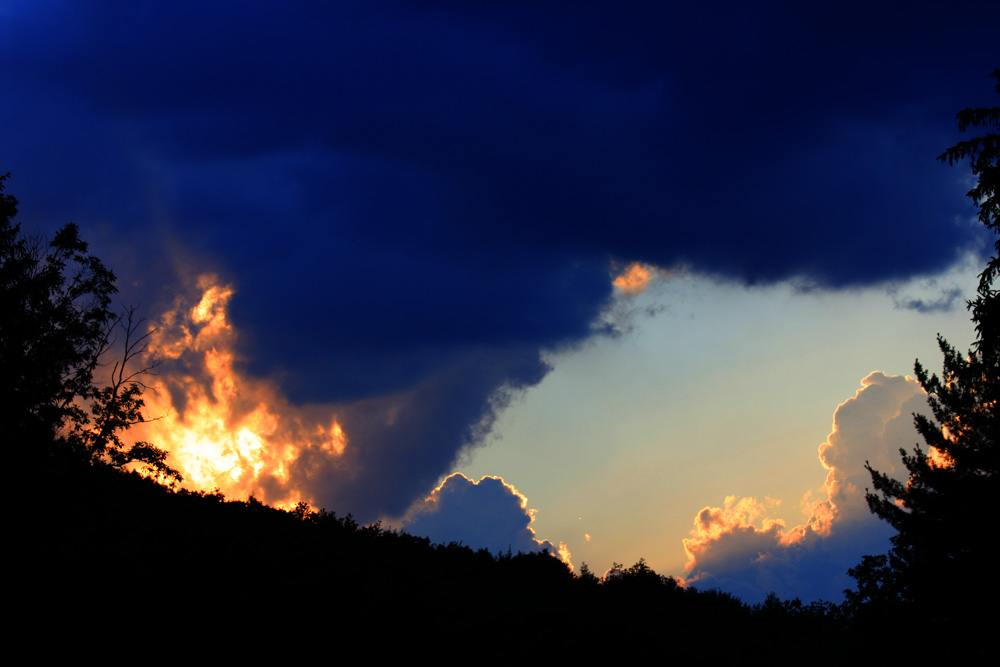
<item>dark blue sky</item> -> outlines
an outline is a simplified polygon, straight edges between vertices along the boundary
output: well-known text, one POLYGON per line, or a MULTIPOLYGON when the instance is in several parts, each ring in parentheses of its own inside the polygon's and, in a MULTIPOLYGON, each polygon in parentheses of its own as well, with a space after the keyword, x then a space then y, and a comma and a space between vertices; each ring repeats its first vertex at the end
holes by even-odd
MULTIPOLYGON (((996 104, 988 73, 999 64, 997 3, 739 3, 496 3, 492 9, 464 2, 10 2, 0 4, 0 172, 13 172, 6 189, 20 199, 24 226, 48 232, 72 220, 119 275, 127 298, 151 305, 166 301, 184 280, 204 270, 217 271, 238 287, 232 309, 252 373, 281 373, 293 400, 353 403, 421 387, 421 430, 405 446, 422 485, 442 473, 485 413, 497 386, 532 386, 547 372, 538 350, 584 340, 611 293, 612 266, 637 260, 751 282, 793 279, 837 289, 939 272, 969 249, 986 247, 982 230, 971 224, 962 173, 933 159, 959 138, 953 117, 960 108, 996 104)), ((387 503, 397 509, 418 493, 412 486, 387 503)))

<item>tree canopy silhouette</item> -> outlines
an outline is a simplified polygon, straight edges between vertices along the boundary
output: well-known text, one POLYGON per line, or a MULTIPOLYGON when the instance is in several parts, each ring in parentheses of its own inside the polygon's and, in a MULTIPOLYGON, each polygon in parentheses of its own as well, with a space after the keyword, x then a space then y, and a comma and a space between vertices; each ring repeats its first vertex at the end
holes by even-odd
MULTIPOLYGON (((887 556, 869 556, 849 572, 858 582, 858 592, 847 591, 849 600, 857 604, 906 605, 925 619, 950 625, 951 631, 976 632, 978 605, 972 604, 972 597, 988 599, 992 596, 983 594, 983 584, 996 591, 992 553, 992 537, 985 520, 1000 489, 1000 463, 998 407, 1000 396, 1000 333, 997 329, 995 280, 1000 272, 1000 260, 994 255, 981 275, 977 298, 969 303, 978 338, 968 354, 962 354, 939 335, 938 342, 944 358, 941 378, 927 372, 918 360, 915 365, 916 377, 927 394, 933 419, 915 413, 914 422, 928 449, 916 446, 913 452, 900 451, 909 478, 903 482, 867 466, 875 491, 865 494, 871 511, 897 529, 887 556)), ((1000 232, 996 192, 1000 174, 1000 135, 992 132, 950 148, 938 158, 951 164, 968 157, 979 184, 968 193, 979 209, 979 219, 992 231, 1000 232)), ((959 128, 1000 126, 1000 106, 986 109, 966 109, 958 114, 959 128)), ((990 74, 1000 82, 1000 68, 990 74)))
MULTIPOLYGON (((982 136, 958 143, 944 152, 938 159, 951 165, 969 158, 973 176, 979 177, 976 186, 967 193, 979 210, 978 219, 989 229, 1000 235, 1000 200, 997 193, 1000 188, 1000 133, 991 130, 982 136)), ((974 347, 986 358, 994 363, 1000 351, 1000 315, 997 311, 997 290, 992 286, 1000 273, 1000 236, 994 242, 995 253, 980 276, 977 298, 969 303, 978 336, 974 347)), ((959 129, 962 133, 970 127, 979 127, 1000 129, 1000 106, 988 108, 966 108, 957 114, 959 129)), ((1000 96, 1000 67, 989 75, 998 81, 995 90, 1000 96)))
POLYGON ((141 323, 130 308, 121 316, 111 310, 112 295, 117 292, 114 273, 89 251, 75 224, 65 224, 47 244, 40 237, 26 237, 16 222, 18 200, 3 191, 8 174, 0 176, 0 375, 4 379, 0 391, 0 407, 6 440, 14 445, 13 455, 36 461, 66 454, 94 463, 101 462, 120 468, 132 463, 144 472, 179 481, 180 475, 166 463, 166 452, 144 442, 125 444, 119 435, 130 426, 143 420, 142 378, 150 369, 149 365, 133 368, 144 352, 145 336, 137 330, 141 323), (94 382, 95 371, 104 364, 112 367, 109 385, 97 386, 94 382))

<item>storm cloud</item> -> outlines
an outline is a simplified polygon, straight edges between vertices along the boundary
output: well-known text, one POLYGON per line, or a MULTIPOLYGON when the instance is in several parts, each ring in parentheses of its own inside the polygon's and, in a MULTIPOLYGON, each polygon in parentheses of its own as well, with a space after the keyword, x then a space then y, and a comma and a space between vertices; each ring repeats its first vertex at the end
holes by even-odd
POLYGON ((376 514, 400 511, 437 482, 464 449, 477 443, 509 396, 538 382, 547 372, 543 350, 574 345, 608 328, 595 325, 613 297, 614 267, 635 263, 664 270, 676 266, 749 284, 794 279, 822 288, 872 285, 940 271, 986 243, 961 196, 967 187, 932 158, 958 139, 952 119, 957 108, 987 100, 997 8, 989 3, 970 13, 843 3, 827 9, 792 3, 682 7, 656 1, 624 9, 591 3, 478 6, 454 2, 223 3, 94 1, 36 3, 13 0, 0 7, 1 171, 10 171, 27 230, 51 231, 71 219, 122 279, 123 297, 163 311, 195 276, 213 271, 234 288, 229 315, 240 336, 234 370, 279 383, 291 406, 337 406, 350 444, 345 453, 396 466, 397 475, 351 477, 315 463, 309 475, 330 481, 325 498, 376 514))
POLYGON ((579 4, 568 12, 543 2, 528 8, 473 9, 458 3, 217 4, 162 2, 57 3, 45 10, 14 1, 4 8, 0 47, 5 62, 2 149, 26 218, 50 228, 71 218, 150 272, 167 245, 209 258, 240 289, 232 307, 241 329, 253 332, 255 370, 287 369, 295 397, 353 398, 412 386, 461 349, 480 346, 549 345, 590 335, 589 325, 610 293, 608 259, 689 267, 752 282, 799 276, 828 286, 856 285, 938 271, 983 240, 979 228, 954 223, 966 212, 959 186, 933 158, 954 139, 954 109, 989 93, 982 45, 993 22, 911 8, 904 13, 847 4, 827 13, 781 5, 763 10, 738 5, 679 9, 657 2, 624 11, 579 4), (320 372, 338 381, 316 382, 320 372))

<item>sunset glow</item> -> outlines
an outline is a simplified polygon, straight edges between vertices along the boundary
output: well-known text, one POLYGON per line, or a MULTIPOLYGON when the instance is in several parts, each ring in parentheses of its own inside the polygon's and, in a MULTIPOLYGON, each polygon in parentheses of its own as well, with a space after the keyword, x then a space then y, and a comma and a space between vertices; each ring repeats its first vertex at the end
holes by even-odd
POLYGON ((945 468, 950 467, 955 464, 953 458, 935 447, 930 446, 927 454, 929 465, 933 468, 945 468))
POLYGON ((634 261, 626 267, 624 271, 613 279, 613 285, 626 296, 634 296, 642 293, 656 278, 664 276, 665 272, 651 265, 634 261))
POLYGON ((303 452, 309 451, 328 459, 342 456, 348 440, 335 417, 310 414, 288 403, 271 383, 245 376, 236 369, 235 332, 227 317, 227 306, 235 290, 229 285, 221 284, 216 276, 204 275, 197 280, 198 296, 194 306, 181 296, 157 319, 148 352, 153 359, 163 360, 155 390, 146 394, 148 421, 135 429, 137 437, 155 442, 170 453, 169 462, 184 475, 183 487, 201 491, 220 490, 228 496, 242 498, 252 495, 275 506, 290 507, 301 501, 312 501, 301 480, 309 472, 300 465, 303 452))

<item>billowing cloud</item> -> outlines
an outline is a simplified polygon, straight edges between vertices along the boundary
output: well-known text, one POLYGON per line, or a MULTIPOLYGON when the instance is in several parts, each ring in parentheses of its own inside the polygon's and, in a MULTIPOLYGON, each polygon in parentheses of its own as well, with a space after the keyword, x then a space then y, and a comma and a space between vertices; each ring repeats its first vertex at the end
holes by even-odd
POLYGON ((920 439, 912 423, 913 412, 927 412, 926 396, 913 377, 888 376, 878 370, 864 378, 855 396, 842 403, 834 413, 833 430, 819 449, 820 462, 827 471, 826 481, 817 493, 807 493, 800 504, 806 518, 803 523, 791 527, 775 515, 780 505, 779 500, 727 497, 722 507, 706 507, 696 516, 691 536, 683 540, 688 557, 686 581, 709 587, 719 586, 751 601, 759 601, 773 590, 781 596, 836 600, 851 583, 845 571, 859 562, 862 554, 884 552, 891 529, 870 514, 863 494, 872 483, 864 465, 867 460, 877 470, 905 479, 898 449, 910 449, 920 439))
POLYGON ((234 292, 232 286, 221 284, 216 276, 205 274, 196 281, 199 298, 191 305, 182 295, 176 298, 172 308, 159 317, 149 339, 148 353, 160 366, 156 385, 145 394, 147 421, 134 427, 134 436, 155 442, 169 453, 169 463, 181 473, 188 488, 210 491, 217 488, 230 496, 243 497, 253 495, 275 505, 290 506, 300 501, 316 502, 306 480, 292 475, 301 460, 318 457, 334 461, 342 458, 348 441, 331 410, 323 414, 298 408, 288 403, 271 383, 246 377, 236 369, 235 331, 228 317, 228 303, 234 292))
POLYGON ((499 477, 486 476, 476 482, 459 473, 454 473, 446 478, 424 501, 415 505, 403 523, 403 529, 415 535, 426 536, 438 543, 460 542, 474 549, 486 548, 492 552, 535 552, 547 549, 552 555, 560 557, 570 566, 570 554, 565 544, 555 545, 547 540, 539 540, 531 527, 536 511, 528 508, 528 499, 514 487, 499 477))
MULTIPOLYGON (((228 306, 237 290, 208 273, 200 277, 191 292, 176 297, 171 307, 155 320, 149 350, 151 357, 162 361, 154 390, 146 394, 148 422, 136 427, 134 436, 154 442, 170 452, 170 463, 182 473, 187 487, 205 490, 217 489, 240 498, 251 494, 269 503, 288 506, 301 500, 343 513, 351 512, 362 521, 403 514, 415 498, 425 495, 464 447, 474 444, 490 429, 494 415, 516 387, 511 378, 509 364, 489 375, 490 364, 465 358, 465 367, 445 367, 410 390, 350 403, 295 404, 284 395, 277 379, 261 379, 248 374, 241 364, 238 333, 229 316, 228 306)), ((521 382, 534 382, 544 366, 526 363, 521 382)))

